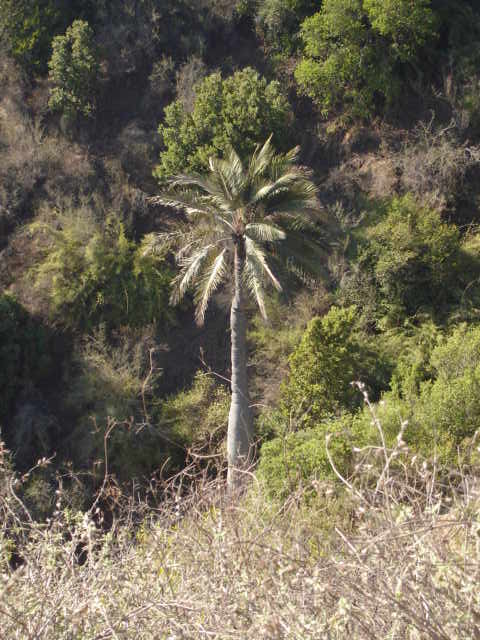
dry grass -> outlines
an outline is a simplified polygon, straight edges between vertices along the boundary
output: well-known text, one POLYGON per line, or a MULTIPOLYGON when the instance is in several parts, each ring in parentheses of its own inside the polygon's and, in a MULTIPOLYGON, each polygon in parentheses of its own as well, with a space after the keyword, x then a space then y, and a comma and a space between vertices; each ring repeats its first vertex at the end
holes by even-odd
POLYGON ((57 511, 47 523, 34 523, 20 500, 22 479, 15 479, 7 464, 7 453, 2 449, 2 563, 0 567, 0 624, 5 640, 195 639, 199 638, 232 639, 381 639, 475 640, 480 637, 480 520, 479 497, 472 489, 472 478, 459 475, 454 485, 446 486, 433 462, 422 462, 408 454, 400 431, 396 446, 391 451, 382 445, 381 425, 377 422, 380 445, 360 450, 356 475, 334 486, 312 481, 318 492, 313 497, 301 488, 282 505, 269 502, 254 479, 247 494, 227 497, 221 479, 212 480, 192 467, 157 487, 157 500, 151 498, 150 506, 132 499, 120 499, 114 486, 107 481, 99 498, 87 513, 74 513, 60 490, 57 496, 57 511), (117 515, 108 534, 101 531, 99 504, 104 506, 115 498, 117 515), (15 551, 17 567, 8 562, 8 551, 15 551))

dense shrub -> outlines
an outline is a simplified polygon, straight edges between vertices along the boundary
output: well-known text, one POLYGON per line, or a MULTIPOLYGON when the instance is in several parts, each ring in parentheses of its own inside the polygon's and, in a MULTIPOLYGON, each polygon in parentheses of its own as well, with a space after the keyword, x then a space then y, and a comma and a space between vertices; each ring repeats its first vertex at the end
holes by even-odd
POLYGON ((125 325, 140 327, 153 323, 168 323, 173 317, 168 304, 171 274, 163 257, 147 254, 142 247, 127 238, 123 224, 114 216, 109 216, 104 223, 100 223, 89 209, 80 209, 76 211, 57 212, 57 219, 52 222, 38 222, 31 226, 32 230, 46 236, 48 244, 44 249, 44 259, 36 269, 36 286, 45 293, 49 300, 53 317, 64 326, 88 329, 105 322, 108 329, 125 325))
POLYGON ((399 325, 409 316, 421 313, 442 313, 458 294, 461 251, 460 236, 456 227, 443 221, 438 211, 418 205, 412 197, 408 195, 403 197, 397 197, 376 209, 359 232, 357 266, 344 276, 341 285, 341 297, 351 304, 355 302, 361 310, 366 300, 374 299, 376 308, 368 313, 376 315, 366 318, 365 322, 374 323, 380 326, 399 325))
POLYGON ((435 436, 439 453, 454 462, 459 445, 468 446, 468 441, 480 427, 480 331, 478 327, 472 327, 462 324, 457 327, 449 337, 441 339, 432 352, 430 363, 433 373, 433 380, 422 385, 419 401, 415 413, 415 423, 424 428, 426 448, 430 437, 435 436))
POLYGON ((157 402, 155 395, 157 382, 161 372, 155 368, 155 355, 156 345, 151 328, 136 330, 125 329, 109 338, 102 326, 77 347, 67 392, 62 404, 62 413, 69 422, 70 431, 62 443, 62 455, 74 462, 76 468, 90 468, 94 461, 104 458, 105 437, 107 439, 109 472, 114 474, 119 481, 128 482, 134 477, 140 479, 146 477, 166 463, 166 470, 175 470, 183 460, 183 448, 172 443, 171 425, 157 425, 153 419, 157 402))
POLYGON ((99 71, 99 57, 94 42, 93 32, 86 21, 76 20, 67 30, 65 34, 54 37, 52 46, 53 52, 49 62, 50 80, 53 86, 50 93, 49 107, 53 110, 62 112, 70 121, 80 115, 87 117, 93 116, 96 108, 96 94, 99 71))
POLYGON ((159 421, 169 429, 176 440, 186 446, 209 444, 211 441, 215 444, 223 439, 226 432, 230 402, 230 395, 225 386, 218 384, 213 376, 199 371, 195 375, 192 385, 189 389, 181 391, 162 402, 159 411, 159 421))
MULTIPOLYGON (((360 410, 329 419, 324 412, 329 397, 322 385, 303 385, 302 399, 314 390, 320 411, 311 400, 312 413, 297 420, 294 409, 300 406, 292 404, 290 414, 284 410, 274 410, 262 416, 261 430, 272 439, 262 445, 258 474, 270 495, 283 498, 297 490, 300 484, 312 488, 316 482, 335 477, 324 444, 328 435, 328 447, 337 470, 347 476, 357 462, 354 454, 368 444, 379 447, 379 453, 384 443, 389 451, 405 441, 411 455, 427 459, 434 454, 440 470, 460 462, 469 470, 473 453, 472 444, 480 432, 480 328, 461 324, 449 335, 445 335, 430 321, 409 333, 402 332, 397 351, 398 362, 392 378, 392 391, 384 393, 380 401, 360 410), (380 437, 377 425, 381 425, 384 441, 380 437)), ((330 362, 318 349, 312 359, 318 366, 317 376, 325 384, 329 373, 320 376, 322 363, 327 372, 333 371, 330 383, 335 391, 337 378, 342 378, 341 367, 335 368, 335 356, 339 351, 339 346, 330 344, 330 362)), ((307 332, 297 353, 299 374, 293 369, 286 392, 298 391, 298 381, 292 373, 302 382, 308 379, 312 366, 307 352, 302 350, 307 332), (304 359, 305 367, 300 367, 301 355, 304 359)), ((348 334, 339 341, 347 345, 349 341, 348 334)), ((301 407, 299 413, 308 412, 308 402, 305 408, 301 407)), ((348 372, 349 362, 344 358, 344 366, 348 372)))
POLYGON ((257 28, 260 32, 266 44, 273 49, 285 53, 290 53, 294 51, 298 42, 298 37, 297 33, 301 22, 304 18, 315 10, 317 3, 313 0, 260 0, 256 15, 257 28))
MULTIPOLYGON (((257 475, 264 484, 267 494, 277 499, 283 499, 303 485, 307 490, 316 491, 315 482, 334 479, 335 475, 327 454, 326 444, 328 435, 328 449, 337 469, 347 477, 350 473, 354 447, 362 447, 371 435, 370 430, 361 415, 357 416, 347 414, 341 418, 292 433, 285 432, 282 436, 278 436, 262 445, 257 475)), ((281 416, 277 414, 277 419, 282 420, 281 416)))
POLYGON ((419 452, 426 456, 434 452, 441 464, 451 464, 463 458, 469 458, 470 441, 480 427, 480 417, 478 409, 480 405, 480 329, 476 326, 460 325, 448 336, 442 335, 432 324, 428 323, 416 332, 414 339, 400 357, 392 382, 393 392, 385 395, 382 403, 378 408, 379 417, 387 433, 393 438, 400 419, 409 420, 404 439, 414 452, 419 452))
POLYGON ((424 45, 433 39, 435 34, 435 20, 428 0, 415 3, 412 11, 412 3, 407 0, 391 0, 384 2, 373 0, 325 0, 320 11, 302 22, 301 34, 306 54, 297 67, 295 75, 300 88, 316 102, 325 115, 340 108, 350 115, 358 117, 367 117, 379 106, 390 105, 400 89, 402 77, 402 67, 417 62, 424 45))
POLYGON ((29 70, 42 72, 46 70, 48 60, 50 56, 52 38, 57 34, 62 32, 75 17, 89 17, 92 13, 93 3, 87 0, 0 0, 0 33, 5 36, 8 48, 13 57, 29 70))
POLYGON ((156 167, 155 174, 160 178, 186 170, 203 171, 208 165, 208 157, 222 155, 228 147, 232 146, 243 156, 251 153, 257 144, 265 140, 273 131, 276 148, 283 149, 288 148, 288 126, 291 116, 288 100, 282 95, 278 82, 269 82, 251 68, 246 68, 223 80, 220 73, 215 73, 207 77, 196 86, 194 104, 191 111, 186 108, 182 101, 178 100, 168 106, 165 110, 165 123, 160 125, 159 132, 164 148, 160 155, 160 164, 156 167))
POLYGON ((378 392, 377 384, 381 384, 383 363, 362 343, 355 328, 356 314, 356 307, 345 308, 334 307, 323 317, 314 318, 307 327, 300 343, 290 358, 290 370, 282 391, 283 413, 293 419, 297 428, 316 425, 319 421, 346 409, 351 409, 358 405, 361 399, 351 384, 354 380, 367 379, 378 392))

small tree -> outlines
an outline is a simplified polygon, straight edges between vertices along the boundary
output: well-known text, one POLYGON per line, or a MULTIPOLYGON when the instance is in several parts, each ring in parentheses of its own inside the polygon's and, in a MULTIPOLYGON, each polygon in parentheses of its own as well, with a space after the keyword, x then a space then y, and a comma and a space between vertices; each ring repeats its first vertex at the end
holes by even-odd
POLYGON ((52 38, 56 35, 65 31, 66 27, 76 18, 85 17, 92 14, 92 2, 84 0, 0 0, 0 40, 4 42, 10 55, 20 64, 29 71, 44 73, 47 69, 47 63, 51 53, 52 38))
POLYGON ((275 131, 274 138, 278 148, 288 149, 285 143, 288 139, 288 124, 292 117, 289 103, 282 93, 278 82, 268 82, 252 68, 246 68, 223 80, 220 73, 211 74, 195 86, 195 97, 192 105, 186 105, 179 99, 165 108, 165 123, 158 128, 165 149, 160 153, 160 162, 154 173, 161 179, 183 170, 204 171, 208 168, 210 156, 222 156, 232 145, 243 159, 253 152, 259 140, 264 140, 271 131, 275 131))
POLYGON ((355 117, 368 117, 379 103, 390 105, 401 89, 401 78, 412 74, 419 63, 419 56, 425 45, 435 37, 436 19, 428 0, 324 0, 321 10, 302 22, 301 35, 304 46, 304 56, 295 70, 295 77, 302 91, 313 99, 325 115, 338 108, 355 117))
POLYGON ((52 44, 53 52, 49 62, 50 78, 53 85, 51 90, 49 104, 50 108, 55 111, 62 111, 67 118, 75 120, 77 116, 92 117, 96 108, 96 97, 99 69, 98 51, 95 45, 93 32, 87 22, 80 20, 75 20, 67 30, 65 35, 55 37, 52 44))
POLYGON ((360 346, 355 337, 354 326, 356 315, 356 306, 345 309, 333 307, 325 316, 313 318, 305 332, 300 343, 290 358, 290 374, 282 389, 282 398, 285 410, 290 415, 294 413, 298 416, 302 416, 299 426, 304 427, 316 426, 321 420, 334 415, 340 411, 354 406, 358 395, 350 384, 359 374, 362 367, 360 346))

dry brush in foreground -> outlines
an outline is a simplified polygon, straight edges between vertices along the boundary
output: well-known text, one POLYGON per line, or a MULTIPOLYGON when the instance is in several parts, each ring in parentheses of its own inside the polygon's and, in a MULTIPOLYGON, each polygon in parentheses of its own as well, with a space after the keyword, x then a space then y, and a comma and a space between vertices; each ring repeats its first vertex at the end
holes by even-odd
POLYGON ((480 502, 472 487, 472 477, 458 475, 448 484, 433 462, 418 461, 406 451, 400 434, 394 451, 380 445, 358 452, 357 475, 334 486, 314 481, 280 505, 268 501, 254 480, 248 494, 233 500, 225 496, 223 483, 188 470, 162 486, 164 500, 153 508, 126 501, 108 534, 99 530, 95 505, 88 513, 76 513, 64 506, 62 493, 58 494, 57 511, 47 524, 32 521, 21 500, 21 478, 15 478, 7 463, 7 453, 1 449, 1 505, 0 626, 4 640, 172 640, 210 638, 219 639, 319 639, 477 640, 480 636, 480 502))

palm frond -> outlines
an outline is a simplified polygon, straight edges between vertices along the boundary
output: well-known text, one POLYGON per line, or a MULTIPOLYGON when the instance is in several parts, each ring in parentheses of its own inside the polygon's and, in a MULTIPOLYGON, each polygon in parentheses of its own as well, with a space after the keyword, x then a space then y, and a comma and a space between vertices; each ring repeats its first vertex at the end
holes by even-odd
POLYGON ((272 160, 275 154, 271 141, 272 141, 273 134, 271 134, 262 147, 258 146, 252 155, 249 165, 248 171, 250 179, 252 179, 259 175, 262 175, 268 167, 272 160))
POLYGON ((286 233, 281 229, 271 224, 265 223, 248 223, 245 228, 245 232, 248 237, 257 242, 276 242, 286 239, 286 233))
POLYGON ((172 250, 178 242, 182 235, 180 232, 175 232, 157 233, 151 232, 153 233, 146 234, 142 240, 141 245, 141 255, 144 256, 150 255, 161 256, 172 250))
POLYGON ((216 257, 206 277, 201 283, 196 297, 197 301, 197 306, 195 316, 197 323, 201 325, 203 324, 206 311, 212 295, 222 282, 226 274, 226 258, 227 248, 224 248, 216 257))
POLYGON ((242 161, 234 149, 232 148, 228 151, 227 161, 229 168, 229 175, 231 187, 231 192, 234 199, 242 193, 245 183, 245 174, 242 161))
POLYGON ((261 265, 254 260, 247 260, 245 264, 244 273, 244 282, 248 289, 255 299, 259 308, 262 317, 266 320, 267 318, 267 314, 265 304, 264 291, 262 282, 263 280, 263 273, 261 265))
POLYGON ((169 188, 177 189, 178 187, 189 190, 193 190, 197 193, 218 194, 218 189, 215 180, 212 180, 212 175, 205 176, 195 173, 190 174, 179 174, 171 177, 168 181, 169 188))
POLYGON ((300 149, 298 145, 286 153, 284 154, 278 154, 273 157, 269 167, 269 176, 274 181, 278 179, 283 174, 288 171, 294 166, 297 171, 302 172, 306 178, 304 169, 296 164, 298 160, 300 149))
POLYGON ((279 291, 283 290, 280 283, 270 268, 267 261, 266 256, 262 249, 250 238, 246 236, 246 260, 257 264, 268 277, 275 288, 279 291))
POLYGON ((195 194, 191 192, 166 192, 148 199, 152 204, 165 206, 181 210, 190 215, 195 214, 199 214, 210 215, 211 213, 208 206, 195 194))
POLYGON ((261 186, 255 194, 252 199, 253 202, 259 202, 281 193, 298 184, 303 180, 303 176, 298 172, 294 170, 289 170, 291 171, 282 174, 273 182, 269 182, 261 186))
POLYGON ((211 171, 211 180, 216 186, 216 192, 211 194, 216 200, 223 200, 225 204, 232 201, 234 196, 232 192, 232 168, 228 161, 219 158, 211 157, 209 159, 209 167, 211 171))
POLYGON ((190 287, 192 285, 205 262, 210 252, 214 247, 214 245, 208 245, 203 247, 187 258, 186 257, 182 258, 180 272, 173 281, 173 287, 170 300, 172 304, 177 304, 184 296, 186 292, 190 287))
POLYGON ((271 194, 268 204, 268 211, 274 213, 281 214, 287 216, 296 215, 303 213, 308 216, 314 215, 319 212, 320 206, 317 197, 318 188, 310 181, 301 180, 293 183, 287 188, 281 189, 276 192, 271 194))

